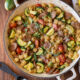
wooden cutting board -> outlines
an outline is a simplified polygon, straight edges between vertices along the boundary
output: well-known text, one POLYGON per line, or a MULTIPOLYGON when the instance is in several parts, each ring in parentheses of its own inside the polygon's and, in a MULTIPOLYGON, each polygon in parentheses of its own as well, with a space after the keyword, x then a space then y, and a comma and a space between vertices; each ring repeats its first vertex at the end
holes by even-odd
MULTIPOLYGON (((5 63, 6 64, 15 72, 20 75, 24 76, 30 80, 45 80, 41 78, 40 79, 33 77, 35 78, 27 76, 26 76, 21 72, 15 68, 15 67, 11 62, 8 57, 3 47, 3 32, 5 25, 6 22, 9 16, 12 11, 6 11, 4 7, 4 4, 5 0, 0 0, 0 61, 5 63)), ((8 74, 2 71, 0 71, 0 80, 15 80, 15 78, 11 75, 8 74)), ((71 72, 66 72, 68 73, 63 74, 61 77, 62 80, 67 80, 65 79, 72 75, 71 72)), ((78 63, 75 67, 76 73, 77 71, 77 76, 75 80, 80 80, 80 77, 78 71, 78 63)), ((62 0, 64 1, 70 5, 72 5, 72 4, 71 0, 62 0)), ((54 78, 50 79, 44 79, 47 80, 57 80, 54 78)))

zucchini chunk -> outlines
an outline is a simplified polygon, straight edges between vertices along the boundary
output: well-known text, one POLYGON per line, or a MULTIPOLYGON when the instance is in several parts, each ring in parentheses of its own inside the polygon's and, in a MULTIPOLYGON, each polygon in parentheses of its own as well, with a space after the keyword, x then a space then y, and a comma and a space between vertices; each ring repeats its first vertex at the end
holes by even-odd
POLYGON ((25 47, 25 48, 29 47, 32 43, 33 42, 29 41, 28 42, 25 47))
POLYGON ((74 41, 70 41, 66 44, 69 46, 67 47, 74 48, 75 44, 75 42, 74 41))
POLYGON ((43 30, 44 34, 45 33, 48 31, 49 27, 47 26, 45 26, 45 28, 43 30))
POLYGON ((31 44, 30 47, 32 50, 34 48, 34 44, 31 44))
POLYGON ((67 21, 67 25, 68 23, 70 26, 71 22, 71 19, 68 19, 67 21))
POLYGON ((34 59, 36 63, 37 61, 37 57, 35 53, 34 54, 34 59))
POLYGON ((15 32, 12 28, 9 38, 14 38, 15 36, 15 32))
POLYGON ((32 57, 33 56, 28 56, 25 60, 25 61, 29 61, 32 57))
POLYGON ((38 66, 40 67, 38 68, 37 69, 37 73, 42 73, 44 70, 44 65, 43 64, 38 62, 37 65, 38 66))
POLYGON ((30 70, 34 67, 33 63, 29 62, 28 64, 23 67, 28 71, 32 71, 30 70))
POLYGON ((36 55, 42 55, 43 53, 43 49, 41 48, 39 48, 38 53, 37 51, 36 55))
POLYGON ((66 21, 63 17, 61 21, 64 23, 66 22, 66 21))
POLYGON ((19 38, 18 38, 17 42, 19 46, 26 46, 27 43, 22 40, 19 38))
POLYGON ((32 11, 31 9, 30 14, 36 15, 37 13, 37 11, 32 11))
POLYGON ((56 13, 61 13, 63 11, 58 7, 56 5, 55 10, 58 12, 56 13))
POLYGON ((70 25, 66 25, 66 28, 69 32, 69 34, 74 34, 74 28, 70 25))
POLYGON ((39 38, 40 37, 40 33, 38 32, 36 32, 32 35, 35 37, 39 38))
POLYGON ((48 64, 48 67, 52 67, 53 65, 54 64, 50 61, 48 64))
POLYGON ((68 63, 64 63, 63 65, 58 68, 59 69, 61 70, 64 69, 64 68, 69 66, 69 64, 68 63))
POLYGON ((53 35, 54 31, 54 29, 52 27, 47 33, 46 35, 49 36, 53 35))
POLYGON ((33 23, 33 19, 30 17, 28 17, 28 23, 31 24, 33 23))
POLYGON ((15 16, 13 19, 13 21, 20 21, 21 20, 21 16, 15 16))
POLYGON ((25 47, 21 47, 21 50, 24 51, 27 49, 25 47))
POLYGON ((56 18, 56 19, 61 20, 64 16, 64 12, 61 12, 56 18))
POLYGON ((80 41, 76 41, 77 46, 80 46, 80 41))
POLYGON ((28 16, 29 16, 29 9, 27 7, 25 10, 25 15, 28 16))

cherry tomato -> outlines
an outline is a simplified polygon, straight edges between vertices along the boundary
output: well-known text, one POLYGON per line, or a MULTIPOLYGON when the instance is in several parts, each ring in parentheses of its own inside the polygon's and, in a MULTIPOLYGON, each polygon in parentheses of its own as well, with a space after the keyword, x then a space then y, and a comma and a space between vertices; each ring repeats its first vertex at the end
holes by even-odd
POLYGON ((14 22, 12 23, 10 23, 10 28, 14 28, 18 25, 14 22))
POLYGON ((36 7, 41 7, 41 4, 36 4, 36 7))
POLYGON ((43 25, 45 25, 45 23, 43 19, 39 19, 38 22, 39 23, 43 25))
POLYGON ((57 31, 58 30, 58 26, 55 24, 53 24, 53 28, 57 31))
POLYGON ((39 46, 39 41, 37 40, 35 40, 35 45, 37 49, 39 46))
POLYGON ((47 74, 51 69, 50 67, 47 67, 46 70, 47 74))
POLYGON ((33 18, 35 16, 33 14, 29 14, 31 15, 29 16, 33 18))
POLYGON ((59 55, 60 64, 64 64, 64 63, 66 60, 64 53, 59 55))
POLYGON ((70 37, 70 40, 74 40, 74 38, 72 37, 70 37))
POLYGON ((19 54, 21 54, 22 50, 21 51, 20 47, 17 47, 16 52, 19 54))
POLYGON ((60 44, 58 48, 60 52, 63 52, 64 50, 64 48, 62 44, 61 45, 60 44))

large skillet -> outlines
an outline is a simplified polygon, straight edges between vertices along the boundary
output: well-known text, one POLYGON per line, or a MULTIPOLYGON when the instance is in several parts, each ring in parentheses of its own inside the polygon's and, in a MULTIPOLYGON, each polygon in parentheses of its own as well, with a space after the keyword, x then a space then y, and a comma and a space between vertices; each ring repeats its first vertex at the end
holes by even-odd
POLYGON ((69 67, 65 68, 63 71, 58 74, 49 74, 51 75, 45 74, 33 74, 27 73, 27 71, 21 67, 21 66, 16 63, 14 63, 12 56, 11 56, 9 51, 8 48, 8 41, 7 32, 9 24, 9 23, 13 17, 22 13, 23 13, 25 8, 31 5, 38 3, 52 3, 66 11, 71 13, 78 21, 79 23, 80 21, 80 19, 76 12, 68 5, 65 3, 59 0, 31 0, 27 1, 20 5, 20 6, 17 4, 16 0, 14 0, 14 1, 17 7, 18 5, 19 7, 16 8, 10 16, 6 24, 4 31, 4 36, 3 34, 4 38, 4 45, 6 52, 8 55, 10 59, 14 64, 15 66, 21 70, 24 74, 29 75, 35 77, 48 78, 56 77, 58 80, 61 80, 59 76, 64 73, 70 70, 73 72, 73 76, 67 79, 68 80, 74 80, 72 79, 76 77, 76 76, 74 68, 73 68, 76 63, 78 62, 80 55, 80 51, 78 51, 79 56, 76 60, 71 63, 69 67))

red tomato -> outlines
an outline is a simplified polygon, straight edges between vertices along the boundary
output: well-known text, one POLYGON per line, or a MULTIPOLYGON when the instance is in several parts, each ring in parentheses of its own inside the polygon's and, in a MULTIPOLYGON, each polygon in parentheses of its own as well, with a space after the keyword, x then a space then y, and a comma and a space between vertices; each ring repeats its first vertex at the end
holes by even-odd
POLYGON ((14 28, 18 25, 14 22, 12 23, 10 23, 10 28, 14 28))
POLYGON ((57 31, 58 30, 58 26, 55 24, 53 24, 53 28, 57 31))
POLYGON ((38 22, 39 23, 43 25, 45 25, 45 23, 43 19, 39 19, 38 22))
POLYGON ((35 16, 33 14, 29 14, 31 15, 29 16, 33 18, 35 16))
POLYGON ((37 49, 39 46, 39 41, 37 40, 35 40, 35 45, 37 49))
POLYGON ((74 38, 72 37, 70 37, 70 40, 74 40, 74 38))
POLYGON ((41 7, 41 4, 36 4, 36 7, 41 7))
POLYGON ((63 63, 67 60, 66 59, 64 54, 60 54, 59 56, 60 64, 65 64, 63 63))
POLYGON ((46 67, 46 72, 48 73, 51 69, 49 66, 47 69, 46 67))
POLYGON ((63 52, 64 50, 64 48, 62 44, 61 45, 60 44, 58 48, 60 52, 63 52))
POLYGON ((21 51, 20 47, 17 47, 16 52, 19 54, 21 54, 22 50, 21 51))

